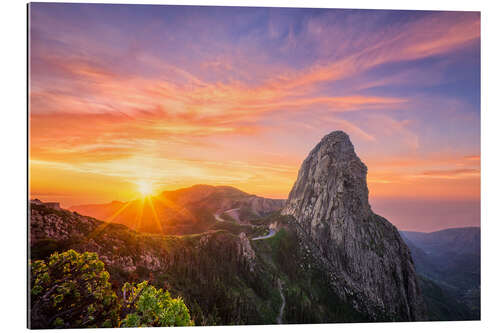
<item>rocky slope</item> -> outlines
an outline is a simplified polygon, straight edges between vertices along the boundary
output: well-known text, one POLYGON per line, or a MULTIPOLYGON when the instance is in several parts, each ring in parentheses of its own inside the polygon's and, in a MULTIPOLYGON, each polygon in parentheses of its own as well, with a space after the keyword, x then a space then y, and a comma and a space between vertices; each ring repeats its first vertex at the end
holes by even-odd
POLYGON ((368 190, 366 182, 367 168, 358 157, 349 138, 344 132, 336 131, 324 137, 303 162, 297 178, 282 214, 291 216, 302 246, 328 272, 330 283, 340 297, 349 302, 359 311, 368 315, 371 320, 400 320, 405 321, 422 320, 426 318, 425 309, 410 251, 393 225, 385 219, 373 213, 368 201, 368 190))
POLYGON ((123 225, 106 223, 93 218, 84 216, 64 210, 56 210, 43 204, 32 203, 30 213, 30 242, 31 248, 40 251, 40 245, 45 241, 49 240, 54 243, 69 245, 75 250, 97 252, 104 263, 127 272, 134 272, 139 265, 152 272, 162 269, 169 269, 179 260, 186 261, 189 254, 195 257, 200 257, 201 252, 207 252, 209 247, 225 249, 220 255, 219 259, 228 261, 229 257, 235 257, 251 269, 254 264, 255 254, 245 233, 235 235, 222 231, 213 231, 189 237, 181 237, 157 235, 136 232, 123 225), (197 253, 187 253, 193 250, 197 253))
POLYGON ((125 282, 149 280, 152 284, 170 290, 174 295, 183 297, 198 325, 241 323, 245 322, 258 323, 266 322, 261 313, 273 312, 269 302, 261 298, 247 285, 262 275, 256 272, 256 255, 245 233, 231 232, 221 230, 186 236, 173 236, 138 233, 121 224, 108 223, 65 210, 56 210, 42 203, 32 201, 30 207, 30 259, 47 259, 51 253, 73 249, 79 252, 96 252, 110 274, 112 285, 118 289, 125 282))
POLYGON ((179 236, 140 233, 120 224, 105 222, 62 209, 57 209, 34 199, 30 205, 30 259, 48 259, 53 252, 73 249, 79 252, 89 251, 96 252, 104 263, 116 292, 125 281, 136 282, 147 280, 157 287, 166 288, 175 296, 181 296, 185 301, 197 325, 258 324, 274 324, 278 319, 284 323, 356 322, 370 320, 340 299, 328 285, 325 273, 310 262, 298 245, 295 234, 287 230, 286 219, 278 214, 273 217, 266 217, 266 223, 283 226, 273 238, 251 241, 251 229, 228 228, 224 230, 214 230, 199 234, 179 236))
POLYGON ((214 215, 219 215, 228 210, 233 209, 238 213, 238 221, 247 224, 282 208, 285 200, 263 198, 243 192, 233 187, 227 186, 193 185, 194 186, 173 191, 165 191, 159 195, 127 202, 114 201, 107 204, 100 204, 82 205, 70 207, 70 211, 76 211, 81 214, 91 216, 104 221, 123 224, 135 230, 144 232, 180 235, 204 232, 212 229, 215 222, 214 215))

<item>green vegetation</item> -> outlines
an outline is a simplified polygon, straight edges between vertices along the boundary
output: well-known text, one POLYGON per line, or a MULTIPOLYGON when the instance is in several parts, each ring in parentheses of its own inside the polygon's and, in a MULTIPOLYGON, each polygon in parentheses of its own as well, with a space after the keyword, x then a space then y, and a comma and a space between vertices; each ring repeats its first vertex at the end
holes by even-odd
POLYGON ((129 312, 121 322, 121 327, 141 327, 164 326, 192 326, 193 322, 191 321, 188 309, 180 297, 172 299, 169 292, 161 289, 157 289, 153 286, 148 285, 147 280, 137 285, 125 283, 122 289, 125 306, 125 312, 129 312))
MULTIPOLYGON (((265 217, 265 224, 242 226, 228 222, 216 225, 218 230, 181 236, 156 235, 136 232, 122 225, 98 222, 89 227, 85 227, 86 220, 76 215, 65 216, 58 223, 61 228, 71 226, 72 230, 83 230, 81 234, 71 234, 54 240, 41 237, 37 238, 31 249, 31 257, 34 262, 41 260, 48 262, 53 251, 63 252, 71 249, 81 252, 94 251, 107 258, 106 265, 112 292, 117 295, 118 316, 111 326, 161 325, 168 314, 161 315, 157 312, 180 297, 189 310, 190 318, 197 325, 268 324, 276 322, 282 302, 277 279, 282 281, 286 303, 282 319, 284 323, 306 323, 362 321, 359 315, 347 303, 341 302, 328 284, 328 279, 306 254, 301 252, 295 232, 291 227, 287 227, 288 217, 278 215, 265 217), (250 227, 256 234, 265 233, 269 224, 276 221, 283 227, 275 236, 268 239, 250 242, 256 257, 249 259, 242 254, 242 242, 238 234, 243 231, 251 238, 250 227), (144 302, 138 303, 140 295, 133 304, 127 304, 136 289, 144 290, 144 302), (142 307, 148 303, 157 315, 152 315, 142 307), (156 301, 149 301, 151 294, 155 297, 156 301), (124 284, 126 293, 123 301, 124 284), (148 284, 140 284, 147 279, 148 284), (166 289, 169 293, 164 295, 166 289)), ((59 327, 84 327, 75 323, 74 318, 63 318, 63 323, 59 327)), ((38 322, 32 316, 32 327, 54 327, 54 323, 47 324, 38 322)), ((109 324, 97 319, 87 326, 101 327, 109 324)), ((52 317, 56 310, 50 307, 43 314, 45 319, 52 317)), ((52 210, 40 212, 43 219, 47 213, 52 215, 52 210)), ((32 296, 32 302, 36 301, 36 296, 32 296)))
POLYGON ((96 254, 86 252, 81 254, 71 250, 63 253, 53 253, 47 262, 40 260, 31 263, 31 296, 32 328, 98 327, 110 327, 117 326, 119 320, 118 316, 119 308, 116 295, 113 291, 109 282, 109 273, 104 269, 104 265, 98 258, 96 254))
POLYGON ((167 291, 149 286, 147 280, 137 286, 127 283, 123 286, 123 300, 119 300, 109 281, 110 276, 96 253, 86 252, 81 254, 73 250, 52 254, 47 261, 39 260, 30 263, 30 284, 31 328, 65 328, 137 326, 180 326, 193 325, 188 310, 181 298, 172 299, 167 291))

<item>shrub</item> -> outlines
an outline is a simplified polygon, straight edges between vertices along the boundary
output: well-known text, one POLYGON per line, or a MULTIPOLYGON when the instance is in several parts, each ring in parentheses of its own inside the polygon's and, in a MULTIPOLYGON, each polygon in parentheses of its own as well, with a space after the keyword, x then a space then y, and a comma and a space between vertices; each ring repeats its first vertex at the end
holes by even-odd
POLYGON ((150 286, 146 280, 136 285, 127 282, 122 286, 123 299, 118 299, 109 281, 109 274, 105 269, 104 263, 100 261, 96 253, 85 252, 81 254, 73 250, 52 254, 47 261, 39 260, 30 263, 30 284, 31 328, 63 328, 108 327, 180 326, 188 326, 193 325, 188 309, 181 298, 172 299, 169 292, 150 286))
POLYGON ((37 328, 109 327, 116 326, 118 321, 119 306, 116 295, 113 291, 109 282, 109 273, 105 270, 103 262, 99 260, 97 254, 86 252, 81 254, 73 250, 52 254, 47 262, 38 260, 31 263, 31 327, 37 328))
POLYGON ((160 289, 156 289, 154 286, 148 285, 148 281, 144 281, 136 285, 126 282, 122 289, 124 302, 125 302, 123 312, 127 314, 121 323, 122 327, 166 326, 192 326, 193 322, 190 317, 189 311, 183 301, 180 297, 173 299, 168 291, 160 289))

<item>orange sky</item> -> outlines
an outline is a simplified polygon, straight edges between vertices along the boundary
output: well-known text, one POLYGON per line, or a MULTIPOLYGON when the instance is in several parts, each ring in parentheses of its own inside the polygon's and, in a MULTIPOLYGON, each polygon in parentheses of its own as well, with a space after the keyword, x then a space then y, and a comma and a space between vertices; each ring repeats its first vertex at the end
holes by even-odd
POLYGON ((370 199, 405 198, 416 200, 478 201, 480 193, 479 122, 479 14, 470 12, 416 12, 217 8, 118 6, 51 4, 36 4, 30 9, 30 194, 42 200, 61 202, 63 206, 133 199, 139 195, 137 182, 150 182, 156 192, 198 184, 231 185, 251 193, 274 198, 286 198, 296 178, 300 164, 317 142, 330 131, 341 129, 349 134, 358 154, 368 167, 370 199))

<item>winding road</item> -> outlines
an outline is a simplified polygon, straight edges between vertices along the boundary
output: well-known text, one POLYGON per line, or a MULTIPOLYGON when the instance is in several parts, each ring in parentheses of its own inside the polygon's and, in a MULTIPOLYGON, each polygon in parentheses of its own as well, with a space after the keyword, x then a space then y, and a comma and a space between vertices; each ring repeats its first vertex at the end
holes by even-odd
POLYGON ((272 237, 276 234, 276 230, 274 229, 269 229, 269 231, 267 235, 263 236, 255 237, 251 239, 253 240, 259 240, 266 239, 272 237))
POLYGON ((218 221, 221 222, 225 222, 225 220, 221 218, 219 214, 214 214, 214 218, 218 221))
MULTIPOLYGON (((276 229, 270 228, 267 235, 261 236, 260 236, 252 238, 252 240, 260 240, 267 239, 274 236, 276 233, 276 229)), ((227 210, 222 213, 223 214, 227 214, 229 215, 236 220, 238 224, 241 224, 238 215, 235 216, 231 213, 235 213, 240 208, 235 208, 233 209, 227 210)), ((214 213, 216 214, 213 214, 215 219, 220 222, 231 222, 224 219, 218 213, 214 213)))
MULTIPOLYGON (((278 281, 278 285, 280 294, 282 301, 282 302, 279 313, 276 319, 277 324, 282 324, 282 322, 283 314, 286 303, 282 288, 282 282, 279 278, 278 281)), ((272 228, 270 228, 267 235, 252 238, 252 240, 260 240, 267 239, 274 236, 276 233, 276 229, 272 228)), ((228 214, 240 223, 238 215, 236 213, 236 219, 232 213, 236 212, 240 208, 235 208, 222 212, 228 214)), ((221 215, 216 213, 214 216, 215 219, 220 222, 229 222, 224 219, 219 216, 221 215)))
MULTIPOLYGON (((241 224, 241 222, 237 213, 236 212, 241 208, 234 208, 225 211, 221 213, 224 214, 226 214, 230 216, 232 218, 239 224, 241 224)), ((227 222, 227 220, 223 219, 218 213, 214 213, 216 214, 213 214, 216 220, 220 222, 227 222)))
POLYGON ((282 287, 282 282, 279 278, 278 281, 279 291, 281 296, 282 302, 282 306, 281 304, 279 315, 278 315, 276 320, 277 324, 282 324, 282 322, 283 314, 286 303, 285 296, 284 298, 282 287))

